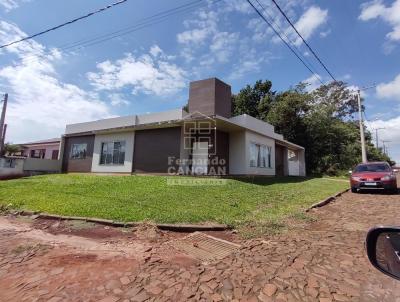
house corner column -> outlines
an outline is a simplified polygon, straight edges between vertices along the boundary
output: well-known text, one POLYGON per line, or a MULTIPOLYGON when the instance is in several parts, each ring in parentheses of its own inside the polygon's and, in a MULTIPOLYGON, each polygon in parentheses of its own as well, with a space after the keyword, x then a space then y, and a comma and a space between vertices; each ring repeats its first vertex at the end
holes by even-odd
POLYGON ((60 172, 65 172, 65 171, 63 163, 65 154, 65 137, 63 134, 61 137, 59 148, 59 154, 58 159, 60 163, 60 172))
POLYGON ((299 175, 302 176, 306 176, 306 172, 305 155, 305 150, 303 149, 298 151, 299 165, 299 175))

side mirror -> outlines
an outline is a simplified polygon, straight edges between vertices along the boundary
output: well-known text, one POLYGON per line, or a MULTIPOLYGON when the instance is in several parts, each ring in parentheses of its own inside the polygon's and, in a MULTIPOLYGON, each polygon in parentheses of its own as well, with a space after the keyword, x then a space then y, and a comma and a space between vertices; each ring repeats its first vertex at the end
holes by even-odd
POLYGON ((400 281, 400 227, 375 227, 368 232, 366 239, 366 246, 368 257, 372 265, 380 271, 385 274, 400 281))

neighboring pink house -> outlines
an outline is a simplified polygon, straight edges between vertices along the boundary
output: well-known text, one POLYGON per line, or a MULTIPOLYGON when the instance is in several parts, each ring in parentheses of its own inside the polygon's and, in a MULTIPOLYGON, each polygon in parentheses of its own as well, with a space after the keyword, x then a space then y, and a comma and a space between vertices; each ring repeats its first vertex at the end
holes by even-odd
POLYGON ((59 158, 60 140, 59 138, 50 139, 21 144, 22 150, 22 155, 29 158, 33 158, 50 159, 56 160, 59 158))

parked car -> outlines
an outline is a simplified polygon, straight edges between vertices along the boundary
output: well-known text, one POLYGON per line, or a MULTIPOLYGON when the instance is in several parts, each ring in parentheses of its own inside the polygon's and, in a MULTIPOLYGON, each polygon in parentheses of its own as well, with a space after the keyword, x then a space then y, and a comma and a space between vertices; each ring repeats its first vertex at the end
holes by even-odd
POLYGON ((368 257, 372 265, 380 271, 393 278, 400 280, 400 227, 390 227, 380 226, 370 229, 367 235, 365 247, 366 247, 368 257))
POLYGON ((359 190, 372 189, 380 189, 392 192, 393 193, 397 193, 397 189, 396 170, 393 170, 387 162, 371 162, 367 163, 363 163, 356 166, 353 171, 350 171, 351 174, 350 179, 351 191, 356 194, 359 190))

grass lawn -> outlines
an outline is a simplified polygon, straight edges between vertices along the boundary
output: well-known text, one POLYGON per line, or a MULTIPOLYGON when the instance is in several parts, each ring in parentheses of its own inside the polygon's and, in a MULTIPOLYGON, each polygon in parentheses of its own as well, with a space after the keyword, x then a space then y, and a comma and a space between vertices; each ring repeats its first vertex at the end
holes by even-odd
MULTIPOLYGON (((75 216, 97 217, 123 221, 140 221, 147 220, 162 223, 182 223, 215 222, 227 224, 237 227, 246 225, 261 226, 278 226, 288 217, 303 217, 303 209, 316 202, 348 187, 347 181, 334 181, 324 178, 296 178, 292 177, 278 178, 257 178, 229 179, 225 185, 179 186, 167 184, 167 176, 101 176, 95 175, 61 174, 40 176, 4 181, 0 181, 0 205, 12 204, 13 208, 39 211, 56 214, 75 216)), ((183 176, 178 179, 189 179, 183 176)))

